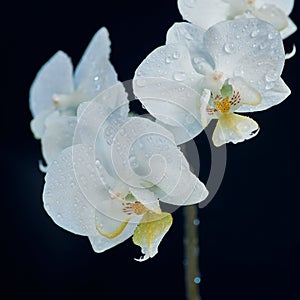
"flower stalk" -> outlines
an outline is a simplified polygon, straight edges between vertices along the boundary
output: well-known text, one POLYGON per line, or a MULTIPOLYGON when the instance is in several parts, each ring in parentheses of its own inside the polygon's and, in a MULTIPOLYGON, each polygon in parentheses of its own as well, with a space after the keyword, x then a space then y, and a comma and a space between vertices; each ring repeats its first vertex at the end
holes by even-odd
POLYGON ((192 205, 184 207, 184 244, 185 266, 185 274, 186 296, 187 300, 201 300, 199 284, 201 279, 200 275, 199 266, 199 255, 200 251, 197 227, 195 223, 198 219, 197 218, 197 209, 198 209, 196 205, 192 205))

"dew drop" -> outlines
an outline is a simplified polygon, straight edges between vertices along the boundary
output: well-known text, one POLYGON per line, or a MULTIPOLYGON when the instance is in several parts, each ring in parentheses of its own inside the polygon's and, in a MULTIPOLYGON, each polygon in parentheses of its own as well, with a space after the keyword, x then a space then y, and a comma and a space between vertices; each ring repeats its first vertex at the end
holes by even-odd
POLYGON ((135 156, 130 156, 129 159, 130 164, 132 168, 137 168, 138 166, 139 165, 137 160, 135 156))
POLYGON ((268 39, 270 39, 270 40, 274 39, 276 35, 273 33, 271 31, 268 35, 268 39))
POLYGON ((94 78, 94 81, 98 81, 99 79, 98 75, 97 77, 96 75, 94 78))
POLYGON ((197 226, 200 224, 200 220, 199 219, 195 219, 193 222, 194 225, 197 226))
POLYGON ((235 47, 233 43, 226 43, 224 46, 224 50, 227 54, 231 54, 234 53, 235 49, 235 47))
POLYGON ((269 72, 269 73, 265 75, 265 80, 268 82, 272 82, 277 80, 278 78, 277 73, 275 72, 269 72))
POLYGON ((180 57, 180 53, 177 51, 176 50, 173 54, 173 58, 175 59, 179 59, 180 57))
POLYGON ((194 58, 193 59, 194 63, 197 64, 198 64, 202 61, 200 57, 196 57, 194 58))
POLYGON ((194 283, 197 284, 199 284, 201 282, 201 278, 199 277, 195 277, 194 279, 194 283))
POLYGON ((190 40, 188 41, 193 40, 193 37, 187 32, 185 32, 184 37, 187 39, 185 40, 190 40))
POLYGON ((266 90, 269 90, 273 88, 275 84, 274 82, 268 82, 265 87, 266 90))
POLYGON ((186 73, 184 72, 175 72, 173 76, 176 81, 184 81, 186 78, 186 73))
POLYGON ((171 59, 168 55, 165 60, 166 63, 169 64, 171 63, 171 59))
POLYGON ((146 80, 143 78, 138 78, 136 81, 137 86, 142 87, 144 87, 146 84, 146 80))
POLYGON ((63 217, 62 216, 59 212, 57 215, 57 219, 58 217, 59 219, 63 217))
POLYGON ((253 38, 259 35, 260 31, 259 29, 252 31, 250 35, 252 38, 253 38))

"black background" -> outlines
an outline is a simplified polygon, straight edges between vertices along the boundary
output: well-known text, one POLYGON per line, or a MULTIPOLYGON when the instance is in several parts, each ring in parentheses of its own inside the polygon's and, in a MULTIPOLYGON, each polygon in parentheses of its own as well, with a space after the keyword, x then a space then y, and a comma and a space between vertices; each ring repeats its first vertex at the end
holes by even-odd
MULTIPOLYGON (((109 29, 112 46, 111 60, 122 81, 132 78, 136 68, 149 53, 164 42, 167 29, 175 22, 182 21, 175 0, 127 1, 43 1, 30 1, 15 2, 1 7, 1 24, 1 130, 2 212, 2 266, 4 289, 8 289, 10 299, 78 299, 184 299, 183 254, 182 248, 183 228, 182 208, 174 212, 174 225, 164 239, 155 258, 144 263, 137 263, 132 258, 140 256, 140 249, 132 244, 130 240, 102 254, 94 253, 87 238, 74 235, 55 225, 43 209, 41 196, 43 185, 43 174, 37 169, 37 161, 41 158, 40 145, 32 136, 29 126, 31 116, 28 106, 28 90, 39 68, 58 50, 62 50, 72 57, 73 63, 77 64, 86 46, 96 31, 104 25, 109 29)), ((300 55, 286 62, 283 78, 292 90, 292 95, 280 105, 269 110, 251 115, 261 126, 260 134, 252 140, 236 145, 228 145, 227 169, 220 189, 211 203, 200 211, 201 270, 202 274, 201 292, 203 300, 300 299, 299 280, 300 221, 299 182, 299 83, 300 55)), ((298 32, 285 40, 286 51, 290 52, 294 43, 300 47, 298 32)), ((291 16, 296 24, 299 20, 300 10, 298 2, 291 16)), ((205 138, 201 134, 196 140, 200 149, 205 138)))

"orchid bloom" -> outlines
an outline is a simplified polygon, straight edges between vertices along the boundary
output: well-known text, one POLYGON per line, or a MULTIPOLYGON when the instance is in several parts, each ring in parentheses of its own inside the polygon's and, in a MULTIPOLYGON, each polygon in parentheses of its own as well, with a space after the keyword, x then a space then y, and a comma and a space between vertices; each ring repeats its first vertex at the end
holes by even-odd
POLYGON ((201 132, 212 119, 219 119, 213 135, 213 142, 217 146, 230 142, 237 143, 253 137, 258 131, 258 124, 250 118, 236 114, 235 112, 251 112, 264 110, 281 102, 288 97, 290 91, 280 76, 284 67, 285 57, 282 39, 276 29, 269 23, 253 18, 221 22, 213 26, 206 31, 195 25, 187 23, 177 23, 168 31, 166 45, 155 49, 141 64, 136 71, 134 81, 134 90, 136 95, 151 114, 174 134, 177 144, 183 143, 193 138, 201 132))
POLYGON ((78 105, 82 102, 90 100, 103 90, 113 85, 117 82, 117 75, 109 60, 110 50, 110 42, 107 29, 102 27, 95 35, 84 53, 77 67, 73 77, 73 67, 70 59, 63 51, 58 51, 39 71, 30 89, 30 108, 34 118, 31 123, 31 128, 36 138, 41 139, 43 155, 48 165, 64 148, 72 145, 73 136, 76 123, 76 113, 78 105))
POLYGON ((282 38, 285 38, 294 33, 297 29, 297 27, 289 17, 294 5, 294 0, 212 0, 208 1, 202 0, 178 0, 178 4, 179 10, 184 19, 205 29, 207 29, 212 26, 221 21, 242 18, 258 18, 272 24, 281 34, 282 38))
POLYGON ((45 209, 55 223, 67 230, 80 235, 88 236, 95 252, 102 252, 121 243, 133 235, 133 242, 140 247, 144 257, 137 261, 143 261, 157 254, 160 242, 172 224, 172 217, 170 213, 162 212, 159 205, 160 201, 175 205, 186 205, 198 203, 206 198, 208 193, 205 187, 194 174, 190 171, 188 163, 181 151, 177 148, 172 134, 162 126, 145 118, 137 117, 128 117, 129 105, 124 88, 120 83, 98 95, 92 101, 83 103, 78 108, 78 121, 74 137, 82 142, 67 148, 49 166, 46 174, 43 198, 45 209))

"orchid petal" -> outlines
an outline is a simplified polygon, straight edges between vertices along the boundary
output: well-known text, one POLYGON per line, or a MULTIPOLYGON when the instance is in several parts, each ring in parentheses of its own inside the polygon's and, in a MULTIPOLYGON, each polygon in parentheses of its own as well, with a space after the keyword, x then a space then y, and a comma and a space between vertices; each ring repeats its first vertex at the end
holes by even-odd
POLYGON ((288 26, 284 29, 280 31, 280 32, 282 39, 284 39, 291 35, 297 31, 297 27, 293 21, 289 18, 288 19, 288 26))
POLYGON ((216 70, 224 73, 229 77, 238 76, 242 77, 245 81, 250 83, 254 88, 260 91, 268 86, 271 81, 275 82, 279 79, 282 72, 285 60, 285 55, 282 40, 277 30, 271 25, 263 21, 253 18, 248 19, 241 19, 233 21, 224 21, 212 27, 205 33, 204 40, 208 51, 215 61, 216 66, 216 70))
POLYGON ((71 61, 69 57, 62 51, 58 51, 55 55, 51 57, 47 63, 43 65, 43 66, 37 74, 33 83, 30 89, 30 107, 32 114, 34 117, 43 111, 49 110, 53 108, 53 98, 54 93, 61 94, 68 94, 72 92, 74 88, 73 85, 73 69, 71 61))
POLYGON ((208 73, 212 73, 214 68, 214 63, 211 58, 209 54, 205 51, 204 47, 203 38, 205 30, 198 26, 184 22, 180 23, 175 23, 168 31, 167 35, 166 44, 181 44, 185 46, 189 51, 190 56, 191 60, 193 66, 197 72, 203 74, 208 73))
POLYGON ((197 73, 192 66, 190 56, 186 47, 179 44, 169 44, 153 51, 142 63, 138 68, 136 72, 133 84, 135 94, 143 104, 150 114, 160 121, 169 125, 178 127, 182 127, 187 130, 187 134, 184 139, 180 139, 180 143, 189 140, 198 134, 203 128, 200 121, 200 99, 202 91, 201 81, 203 76, 197 73))
POLYGON ((245 105, 255 106, 259 105, 262 101, 262 97, 260 93, 255 89, 248 84, 240 77, 234 77, 229 80, 230 85, 231 84, 232 84, 235 90, 238 91, 241 99, 241 103, 245 105))
POLYGON ((199 90, 199 81, 201 77, 194 69, 191 63, 191 58, 188 49, 184 45, 178 44, 169 44, 157 48, 147 56, 147 57, 140 65, 137 69, 135 73, 134 88, 135 93, 138 98, 140 97, 139 92, 145 85, 145 78, 160 78, 174 81, 196 90, 199 90))
MULTIPOLYGON (((63 228, 76 234, 85 235, 97 235, 95 224, 95 208, 91 205, 82 188, 82 184, 78 180, 79 176, 77 176, 78 172, 74 167, 74 152, 84 153, 85 148, 81 144, 65 149, 58 158, 59 159, 53 161, 48 168, 45 179, 45 183, 43 195, 44 206, 46 211, 56 224, 63 228)), ((91 175, 90 178, 81 178, 81 181, 89 182, 90 186, 94 186, 94 180, 90 183, 91 175)), ((89 171, 88 165, 83 159, 81 169, 85 166, 85 171, 89 171)), ((103 193, 101 189, 97 195, 100 199, 103 193)))
POLYGON ((139 216, 133 213, 135 212, 127 213, 122 210, 126 207, 126 203, 120 199, 111 199, 103 201, 102 204, 101 211, 96 211, 95 218, 95 225, 97 230, 99 234, 109 239, 113 239, 117 237, 122 234, 126 227, 130 224, 135 224, 135 226, 138 224, 142 216, 139 216))
POLYGON ((95 155, 96 159, 100 161, 107 171, 114 177, 114 169, 111 163, 111 146, 114 136, 122 125, 128 118, 129 102, 124 87, 120 82, 112 87, 107 89, 94 98, 93 100, 82 104, 78 107, 78 123, 75 134, 75 140, 79 139, 83 143, 94 147, 95 155))
POLYGON ((48 166, 51 162, 51 161, 58 157, 59 154, 66 148, 72 146, 74 133, 77 122, 77 118, 72 116, 66 116, 62 115, 57 111, 56 111, 50 115, 45 122, 45 126, 46 128, 45 132, 42 137, 42 149, 43 155, 48 166))
POLYGON ((141 262, 153 257, 158 253, 158 247, 163 238, 170 228, 172 224, 172 218, 171 214, 167 213, 156 214, 151 212, 147 212, 143 217, 140 223, 136 228, 134 232, 133 239, 133 243, 141 247, 141 250, 144 256, 136 260, 141 262))
POLYGON ((178 149, 170 132, 158 124, 146 119, 140 118, 130 118, 121 128, 115 137, 114 143, 112 146, 112 158, 116 173, 121 181, 134 188, 140 188, 144 187, 149 188, 156 186, 164 192, 164 197, 159 200, 175 205, 186 205, 200 202, 208 195, 205 186, 193 175, 189 169, 189 165, 181 151, 178 149))
POLYGON ((212 138, 214 145, 218 147, 226 143, 231 142, 235 144, 251 138, 257 135, 259 127, 257 123, 252 119, 248 117, 243 116, 236 114, 232 114, 228 115, 225 115, 219 118, 215 129, 212 138))
POLYGON ((294 4, 294 0, 255 0, 255 4, 258 8, 262 7, 262 6, 267 4, 274 5, 281 9, 285 14, 287 16, 290 14, 293 8, 294 4))
POLYGON ((279 8, 276 6, 272 4, 264 4, 263 6, 253 12, 254 16, 271 24, 279 31, 281 31, 288 27, 288 18, 286 14, 279 8))
POLYGON ((114 238, 110 239, 98 233, 98 235, 88 236, 94 251, 98 253, 101 253, 123 242, 133 235, 137 225, 136 223, 128 223, 126 227, 124 229, 121 234, 114 238))
POLYGON ((230 6, 229 4, 219 0, 201 1, 203 0, 178 0, 178 7, 180 12, 184 19, 194 24, 206 29, 215 24, 221 21, 226 20, 230 13, 230 6))
POLYGON ((265 110, 275 105, 279 104, 289 96, 291 92, 289 88, 284 82, 281 78, 279 80, 272 84, 271 88, 263 91, 261 95, 262 95, 262 102, 256 106, 253 106, 243 105, 237 109, 237 112, 252 112, 265 110))
POLYGON ((107 30, 104 26, 96 33, 84 53, 75 71, 75 82, 76 88, 82 92, 86 98, 85 100, 89 100, 95 97, 99 93, 109 87, 117 83, 117 75, 112 65, 109 60, 110 50, 110 44, 109 35, 107 30))
POLYGON ((54 107, 48 110, 44 110, 38 113, 32 120, 30 124, 31 130, 33 133, 35 138, 37 139, 41 139, 45 131, 45 121, 50 114, 54 111, 54 107))
MULTIPOLYGON (((206 101, 201 101, 202 94, 197 92, 183 84, 178 83, 174 81, 160 78, 145 78, 145 86, 142 88, 135 88, 137 94, 139 94, 139 99, 153 116, 163 125, 177 127, 181 128, 181 135, 179 136, 175 135, 175 140, 177 144, 180 144, 190 140, 199 134, 203 130, 203 126, 201 122, 201 105, 206 101)), ((207 102, 211 96, 206 94, 207 102)))

